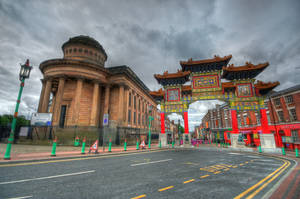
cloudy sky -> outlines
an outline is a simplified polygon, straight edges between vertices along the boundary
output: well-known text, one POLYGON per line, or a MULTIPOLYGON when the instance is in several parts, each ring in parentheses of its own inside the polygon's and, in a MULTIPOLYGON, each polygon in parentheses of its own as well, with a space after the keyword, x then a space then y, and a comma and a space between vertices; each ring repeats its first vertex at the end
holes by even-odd
MULTIPOLYGON (((13 113, 18 90, 19 79, 18 81, 19 63, 24 63, 28 57, 34 67, 30 79, 26 81, 19 113, 26 115, 36 111, 41 87, 40 79, 42 75, 38 68, 39 64, 46 59, 62 57, 61 45, 71 37, 79 35, 88 35, 99 41, 105 49, 108 55, 106 66, 129 65, 151 90, 159 89, 159 85, 154 81, 153 74, 165 71, 174 72, 180 67, 179 60, 196 59, 212 58, 214 54, 222 56, 233 54, 230 64, 243 65, 247 60, 255 64, 269 60, 270 66, 256 78, 267 82, 279 80, 281 84, 277 89, 283 89, 300 83, 300 1, 282 0, 275 1, 267 0, 231 1, 215 0, 200 1, 164 0, 108 0, 56 0, 47 1, 29 0, 0 0, 0 114, 13 113)), ((201 120, 201 117, 214 102, 196 103, 190 107, 190 119, 191 126, 201 120)))

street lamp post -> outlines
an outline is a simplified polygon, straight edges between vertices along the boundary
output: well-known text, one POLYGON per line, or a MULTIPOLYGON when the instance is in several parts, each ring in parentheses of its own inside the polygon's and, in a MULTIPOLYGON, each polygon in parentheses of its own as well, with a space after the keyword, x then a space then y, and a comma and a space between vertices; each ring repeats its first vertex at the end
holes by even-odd
POLYGON ((4 157, 4 160, 9 160, 10 158, 11 146, 14 140, 14 137, 16 125, 17 120, 18 112, 19 107, 22 93, 26 77, 27 78, 29 78, 32 67, 30 66, 29 65, 29 60, 27 59, 25 64, 21 65, 19 76, 19 80, 21 81, 16 105, 12 123, 11 126, 11 130, 10 135, 8 139, 8 142, 6 150, 4 157))
POLYGON ((155 119, 151 116, 152 111, 152 107, 153 109, 152 105, 150 105, 148 106, 149 114, 149 128, 148 143, 148 148, 151 149, 151 121, 155 119))

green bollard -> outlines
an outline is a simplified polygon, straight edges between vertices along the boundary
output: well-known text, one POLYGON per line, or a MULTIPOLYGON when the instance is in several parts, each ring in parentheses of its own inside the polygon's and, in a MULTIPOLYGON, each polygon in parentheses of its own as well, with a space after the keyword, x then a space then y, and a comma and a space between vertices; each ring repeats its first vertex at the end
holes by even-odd
POLYGON ((159 148, 161 148, 161 140, 159 140, 159 148))
POLYGON ((296 158, 300 157, 299 156, 298 150, 297 146, 295 150, 296 158))
POLYGON ((111 144, 111 139, 109 139, 109 147, 108 152, 111 152, 112 142, 111 144))
POLYGON ((13 145, 9 142, 7 145, 7 146, 4 158, 6 160, 10 160, 11 158, 10 157, 11 149, 11 145, 13 145))
POLYGON ((286 155, 285 150, 284 146, 283 148, 282 146, 282 155, 286 155))
POLYGON ((174 148, 174 141, 172 141, 172 148, 174 148))
POLYGON ((86 142, 86 138, 84 138, 83 141, 82 145, 81 154, 85 154, 85 147, 86 143, 84 142, 86 142))
POLYGON ((136 150, 139 150, 139 142, 137 138, 136 146, 136 150))
POLYGON ((259 145, 258 148, 259 153, 262 153, 261 145, 259 145))
POLYGON ((125 138, 124 147, 124 151, 127 151, 127 140, 125 138))
POLYGON ((77 147, 80 145, 79 141, 79 137, 77 135, 74 142, 74 146, 77 147))
POLYGON ((53 141, 52 152, 51 151, 51 156, 56 156, 56 147, 57 145, 56 141, 57 143, 57 139, 56 137, 53 141))

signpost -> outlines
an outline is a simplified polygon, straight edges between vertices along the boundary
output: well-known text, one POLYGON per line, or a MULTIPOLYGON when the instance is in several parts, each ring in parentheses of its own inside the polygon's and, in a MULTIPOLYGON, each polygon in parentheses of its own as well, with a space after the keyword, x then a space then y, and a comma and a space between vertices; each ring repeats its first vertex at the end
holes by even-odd
POLYGON ((102 142, 103 149, 103 153, 105 150, 105 140, 106 128, 108 127, 109 121, 109 114, 103 114, 103 137, 102 135, 103 139, 102 141, 103 143, 102 142))

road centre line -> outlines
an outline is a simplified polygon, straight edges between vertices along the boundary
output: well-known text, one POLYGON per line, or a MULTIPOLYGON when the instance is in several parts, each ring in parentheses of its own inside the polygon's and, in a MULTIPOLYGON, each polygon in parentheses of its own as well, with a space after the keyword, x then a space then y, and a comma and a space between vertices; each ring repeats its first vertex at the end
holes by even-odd
POLYGON ((265 187, 270 183, 276 178, 285 170, 289 167, 291 163, 289 161, 288 164, 284 167, 286 168, 284 168, 280 171, 273 177, 265 183, 259 188, 254 192, 245 199, 251 199, 265 187))
POLYGON ((87 156, 80 158, 65 159, 53 160, 42 161, 34 162, 17 163, 13 164, 0 164, 0 167, 6 167, 21 166, 36 165, 41 164, 45 164, 61 162, 79 161, 80 160, 98 159, 107 158, 117 157, 124 156, 136 155, 152 153, 158 152, 162 152, 162 150, 154 150, 156 151, 142 152, 143 153, 139 152, 131 153, 121 154, 115 155, 117 154, 112 154, 108 155, 100 156, 87 157, 87 156))
POLYGON ((20 197, 8 198, 9 199, 23 199, 32 198, 34 196, 22 196, 24 197, 20 197))
POLYGON ((146 197, 146 194, 141 195, 136 197, 130 198, 133 199, 138 199, 146 197))
POLYGON ((158 190, 159 192, 163 191, 174 188, 174 186, 169 186, 158 190))
POLYGON ((281 169, 287 165, 287 161, 283 160, 281 160, 285 162, 285 163, 273 172, 263 179, 259 181, 259 182, 248 189, 240 194, 233 199, 239 199, 243 197, 251 191, 267 180, 275 174, 281 169))
POLYGON ((62 177, 71 176, 85 174, 95 172, 95 170, 89 170, 91 171, 86 171, 74 173, 64 174, 59 175, 51 176, 36 178, 27 179, 21 180, 12 181, 4 182, 0 182, 0 185, 11 184, 24 182, 33 181, 40 180, 49 179, 62 177))
POLYGON ((200 177, 201 178, 205 178, 211 175, 205 175, 200 177))
POLYGON ((183 184, 189 183, 195 181, 195 179, 191 179, 191 180, 184 181, 183 184))
POLYGON ((163 162, 170 161, 173 159, 167 159, 163 160, 155 161, 142 163, 134 164, 129 165, 131 166, 136 166, 150 164, 158 163, 163 162))

